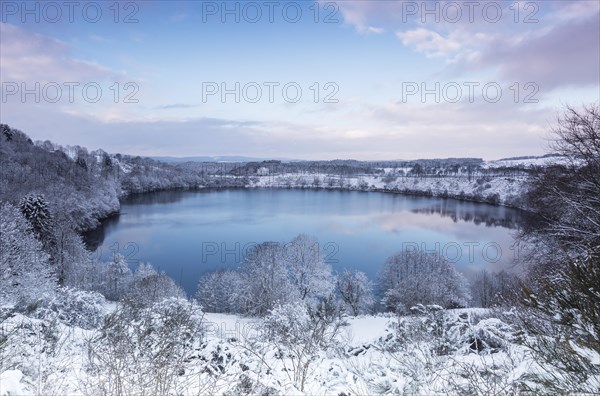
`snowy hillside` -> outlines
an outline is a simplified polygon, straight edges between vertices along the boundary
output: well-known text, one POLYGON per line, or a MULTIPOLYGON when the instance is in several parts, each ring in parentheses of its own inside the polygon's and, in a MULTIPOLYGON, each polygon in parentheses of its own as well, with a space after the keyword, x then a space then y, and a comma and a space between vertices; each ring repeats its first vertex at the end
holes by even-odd
POLYGON ((249 187, 303 188, 344 189, 366 191, 382 191, 394 193, 453 198, 513 206, 520 206, 520 202, 528 177, 524 176, 505 177, 499 176, 486 176, 476 177, 460 176, 430 177, 403 177, 388 173, 383 176, 374 176, 370 175, 351 177, 338 177, 325 174, 316 174, 308 176, 301 176, 294 174, 286 174, 271 176, 256 176, 249 183, 249 187))
POLYGON ((488 161, 483 164, 483 168, 498 168, 503 167, 507 168, 514 167, 522 167, 529 168, 537 166, 546 166, 556 164, 565 164, 567 160, 564 156, 553 154, 541 156, 507 158, 503 159, 488 161))

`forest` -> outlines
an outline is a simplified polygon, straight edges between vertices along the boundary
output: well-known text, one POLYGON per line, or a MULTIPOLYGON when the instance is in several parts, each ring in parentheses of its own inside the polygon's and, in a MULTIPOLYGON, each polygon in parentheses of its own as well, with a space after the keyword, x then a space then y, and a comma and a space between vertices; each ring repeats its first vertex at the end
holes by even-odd
POLYGON ((514 158, 491 162, 470 158, 370 162, 349 160, 167 163, 152 159, 33 140, 9 125, 0 124, 0 395, 35 394, 135 395, 140 394, 439 394, 592 394, 600 392, 600 108, 593 104, 578 108, 567 107, 550 132, 552 137, 548 157, 514 158), (194 296, 187 295, 174 280, 146 263, 131 269, 122 255, 114 254, 110 261, 101 262, 83 242, 82 233, 96 228, 102 220, 120 211, 120 200, 128 195, 172 189, 265 188, 343 189, 437 196, 512 206, 531 213, 531 220, 517 230, 524 274, 484 272, 470 282, 443 256, 405 250, 388 258, 376 281, 353 269, 336 272, 326 263, 314 237, 302 234, 289 241, 265 241, 249 249, 238 269, 212 271, 201 278, 194 296))

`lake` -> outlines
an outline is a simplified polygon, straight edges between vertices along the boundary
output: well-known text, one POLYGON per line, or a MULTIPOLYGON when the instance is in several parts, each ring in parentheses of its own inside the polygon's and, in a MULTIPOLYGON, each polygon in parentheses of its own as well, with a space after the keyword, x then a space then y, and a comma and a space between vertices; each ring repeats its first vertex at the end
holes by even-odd
POLYGON ((100 228, 86 235, 86 242, 104 260, 108 261, 115 251, 123 254, 133 269, 141 262, 148 262, 174 279, 191 295, 195 292, 197 282, 203 273, 220 268, 237 268, 244 257, 244 252, 253 245, 267 241, 288 242, 300 233, 316 236, 326 261, 337 271, 348 268, 361 270, 374 280, 387 257, 402 250, 425 250, 442 254, 468 277, 483 269, 494 271, 513 268, 513 260, 516 255, 513 236, 522 219, 521 211, 509 208, 448 199, 408 196, 390 193, 291 189, 230 189, 203 191, 172 191, 151 193, 130 197, 123 201, 120 215, 104 221, 100 228))

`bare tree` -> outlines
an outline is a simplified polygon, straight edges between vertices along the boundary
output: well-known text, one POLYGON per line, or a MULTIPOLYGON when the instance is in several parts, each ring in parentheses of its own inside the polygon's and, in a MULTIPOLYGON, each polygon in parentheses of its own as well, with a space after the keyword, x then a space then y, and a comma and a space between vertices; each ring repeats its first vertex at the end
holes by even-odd
POLYGON ((373 285, 372 283, 363 272, 345 270, 338 276, 337 285, 337 290, 340 297, 345 306, 351 311, 352 315, 356 316, 362 313, 368 313, 372 307, 374 302, 373 289, 373 285))
POLYGON ((524 290, 524 308, 520 315, 521 323, 534 338, 530 345, 543 362, 558 370, 555 380, 548 384, 556 389, 578 392, 597 392, 600 388, 600 367, 592 362, 589 355, 600 353, 600 112, 597 104, 585 106, 580 111, 569 106, 552 131, 555 139, 550 146, 565 157, 567 163, 541 170, 534 178, 527 195, 528 207, 539 215, 539 219, 525 227, 521 237, 532 245, 534 254, 530 257, 534 262, 529 271, 528 281, 524 290))
POLYGON ((520 279, 516 274, 503 271, 496 273, 491 273, 486 270, 483 270, 477 274, 475 278, 471 283, 471 288, 473 299, 473 305, 488 308, 500 306, 513 306, 520 295, 520 279))
POLYGON ((598 105, 588 105, 580 111, 568 106, 562 117, 558 119, 557 125, 552 131, 554 138, 550 145, 551 149, 564 156, 566 163, 541 169, 535 176, 530 186, 527 196, 527 205, 541 216, 539 220, 526 230, 528 237, 539 236, 557 241, 568 250, 600 250, 600 111, 598 105))

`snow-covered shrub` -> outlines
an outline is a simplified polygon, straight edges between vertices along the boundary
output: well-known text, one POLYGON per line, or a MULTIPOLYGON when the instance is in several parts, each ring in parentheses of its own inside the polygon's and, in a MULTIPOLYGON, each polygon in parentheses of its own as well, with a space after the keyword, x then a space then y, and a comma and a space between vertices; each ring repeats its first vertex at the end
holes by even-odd
POLYGON ((335 305, 333 296, 321 302, 315 309, 308 308, 302 304, 288 304, 276 307, 262 321, 262 331, 267 340, 279 349, 283 363, 292 366, 288 369, 292 374, 291 378, 299 391, 304 391, 304 387, 309 371, 311 363, 317 359, 320 352, 328 349, 334 346, 336 337, 341 327, 347 325, 335 305))
POLYGON ((90 373, 94 379, 89 393, 110 395, 117 394, 145 394, 160 395, 184 393, 188 386, 199 379, 191 374, 191 367, 189 363, 201 338, 203 314, 195 303, 180 298, 169 298, 140 310, 125 306, 106 316, 98 335, 90 342, 89 359, 90 373))
POLYGON ((61 322, 70 326, 75 326, 87 329, 97 328, 102 321, 105 311, 104 305, 106 301, 104 297, 99 293, 79 290, 70 288, 60 288, 49 300, 43 301, 33 315, 38 318, 43 319, 49 319, 56 318, 61 322))
POLYGON ((472 312, 460 312, 448 311, 439 306, 428 306, 418 305, 411 308, 412 316, 399 316, 396 333, 399 340, 404 343, 419 342, 426 342, 437 355, 445 355, 458 353, 465 354, 473 353, 484 354, 495 353, 505 349, 509 343, 515 340, 513 327, 496 318, 484 318, 479 320, 472 312))
POLYGON ((254 395, 269 396, 281 395, 281 393, 275 389, 264 385, 257 381, 252 379, 249 375, 245 374, 241 374, 238 379, 236 383, 234 388, 224 393, 224 396, 254 395))
POLYGON ((461 335, 461 343, 467 346, 467 351, 481 353, 495 353, 506 348, 513 335, 514 330, 511 326, 496 318, 490 318, 481 320, 476 324, 471 327, 461 335))
POLYGON ((148 264, 142 264, 135 273, 132 281, 127 290, 121 299, 126 304, 140 308, 151 306, 156 303, 172 297, 181 298, 185 298, 185 292, 167 275, 163 273, 158 273, 148 264))
MULTIPOLYGON (((17 369, 23 373, 22 381, 24 394, 49 395, 67 394, 64 384, 67 371, 71 369, 72 362, 68 355, 74 341, 71 332, 65 331, 65 327, 55 320, 42 320, 29 317, 22 314, 16 314, 0 325, 0 353, 0 374, 5 370, 17 369)), ((0 382, 0 394, 5 395, 4 383, 0 382)))

